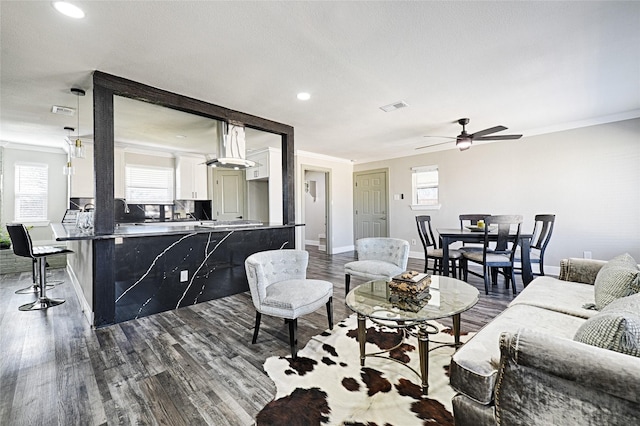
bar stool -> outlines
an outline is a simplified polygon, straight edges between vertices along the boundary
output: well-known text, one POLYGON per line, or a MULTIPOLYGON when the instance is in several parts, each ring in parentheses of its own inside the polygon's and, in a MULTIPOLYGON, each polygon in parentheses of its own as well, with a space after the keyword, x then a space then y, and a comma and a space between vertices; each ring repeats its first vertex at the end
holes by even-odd
MULTIPOLYGON (((38 274, 38 263, 36 259, 33 259, 32 264, 32 285, 19 290, 15 291, 15 294, 34 294, 32 293, 38 294, 40 291, 39 281, 38 274)), ((58 280, 48 281, 47 288, 51 289, 55 287, 55 284, 60 284, 64 281, 58 280)), ((45 265, 48 267, 48 263, 45 265)))
POLYGON ((47 246, 34 247, 30 237, 26 228, 23 224, 7 224, 6 227, 11 240, 14 253, 18 256, 27 257, 36 261, 39 272, 39 296, 37 300, 31 303, 25 304, 19 307, 19 311, 43 310, 53 306, 61 305, 66 300, 59 299, 47 298, 46 293, 47 286, 46 279, 47 265, 46 256, 73 253, 73 251, 67 249, 47 246))

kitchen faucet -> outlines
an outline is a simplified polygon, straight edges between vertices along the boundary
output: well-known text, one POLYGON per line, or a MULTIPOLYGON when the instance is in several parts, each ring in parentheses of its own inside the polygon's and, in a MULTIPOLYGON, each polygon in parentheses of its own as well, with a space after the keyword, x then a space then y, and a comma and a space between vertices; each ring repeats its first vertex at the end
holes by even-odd
POLYGON ((127 203, 125 198, 116 198, 116 200, 119 200, 123 202, 124 208, 124 212, 125 214, 129 214, 130 212, 130 210, 127 203))

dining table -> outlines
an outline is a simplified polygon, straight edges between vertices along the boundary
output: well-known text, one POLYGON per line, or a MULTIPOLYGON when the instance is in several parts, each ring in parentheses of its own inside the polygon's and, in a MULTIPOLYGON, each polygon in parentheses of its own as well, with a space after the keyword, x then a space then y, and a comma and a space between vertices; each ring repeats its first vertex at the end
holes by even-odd
MULTIPOLYGON (((465 228, 437 228, 443 253, 442 265, 449 265, 449 247, 453 242, 474 243, 483 243, 485 234, 484 230, 473 230, 465 228)), ((533 276, 530 258, 530 247, 533 236, 531 233, 526 233, 520 232, 518 244, 521 251, 520 257, 523 283, 525 287, 533 280, 533 276)), ((490 230, 489 231, 489 240, 497 240, 497 232, 490 230)), ((442 275, 449 276, 449 268, 443 268, 442 275)), ((516 232, 512 230, 512 241, 516 236, 516 232)))

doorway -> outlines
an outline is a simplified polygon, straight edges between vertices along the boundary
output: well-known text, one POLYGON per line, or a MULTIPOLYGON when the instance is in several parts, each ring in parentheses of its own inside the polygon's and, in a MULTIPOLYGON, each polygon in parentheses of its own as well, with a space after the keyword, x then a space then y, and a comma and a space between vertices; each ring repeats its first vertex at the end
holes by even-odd
POLYGON ((355 240, 368 237, 388 237, 388 173, 387 169, 374 170, 354 173, 354 224, 355 240))
POLYGON ((213 175, 214 198, 213 218, 219 220, 233 220, 242 219, 246 216, 245 211, 245 186, 244 171, 240 170, 224 169, 215 168, 213 175))
POLYGON ((302 221, 305 225, 302 232, 304 245, 314 246, 321 252, 331 253, 330 212, 330 170, 311 166, 302 166, 302 187, 303 191, 302 196, 302 221))

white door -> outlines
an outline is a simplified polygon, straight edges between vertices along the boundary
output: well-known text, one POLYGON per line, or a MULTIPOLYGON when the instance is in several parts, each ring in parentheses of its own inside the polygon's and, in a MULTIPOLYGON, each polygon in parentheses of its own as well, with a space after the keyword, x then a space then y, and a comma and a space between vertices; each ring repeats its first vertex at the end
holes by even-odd
POLYGON ((214 194, 214 218, 221 220, 230 220, 243 219, 245 214, 245 184, 244 171, 238 170, 215 169, 214 174, 215 189, 214 194))
POLYGON ((376 171, 374 172, 363 172, 355 173, 354 176, 355 239, 370 237, 388 237, 387 208, 387 171, 376 171))

